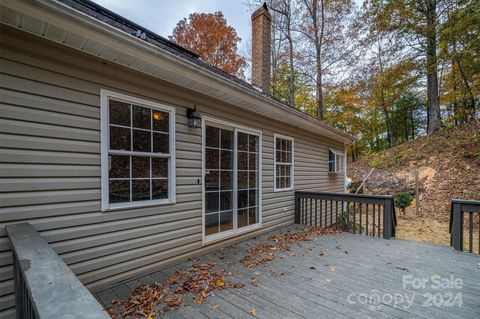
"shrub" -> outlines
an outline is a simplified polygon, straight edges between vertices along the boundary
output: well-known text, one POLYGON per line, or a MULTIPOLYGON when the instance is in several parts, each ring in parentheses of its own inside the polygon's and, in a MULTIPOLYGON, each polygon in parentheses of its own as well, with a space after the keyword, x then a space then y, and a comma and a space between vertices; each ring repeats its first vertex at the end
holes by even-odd
POLYGON ((400 208, 400 209, 404 216, 405 216, 405 208, 411 205, 413 199, 409 192, 399 192, 395 194, 394 199, 394 203, 396 207, 400 208))

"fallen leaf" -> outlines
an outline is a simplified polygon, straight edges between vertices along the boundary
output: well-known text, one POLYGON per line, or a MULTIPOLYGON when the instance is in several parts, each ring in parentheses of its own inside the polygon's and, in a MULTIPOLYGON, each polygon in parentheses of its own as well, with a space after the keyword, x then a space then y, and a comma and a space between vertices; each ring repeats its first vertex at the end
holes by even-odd
POLYGON ((220 304, 216 304, 211 307, 217 310, 222 306, 220 304))
POLYGON ((315 270, 316 268, 312 266, 308 268, 311 268, 309 269, 315 270))
POLYGON ((252 278, 250 281, 250 285, 251 284, 255 286, 257 286, 257 283, 256 278, 252 278))
POLYGON ((250 312, 250 314, 254 317, 256 317, 257 313, 255 308, 253 308, 250 312))

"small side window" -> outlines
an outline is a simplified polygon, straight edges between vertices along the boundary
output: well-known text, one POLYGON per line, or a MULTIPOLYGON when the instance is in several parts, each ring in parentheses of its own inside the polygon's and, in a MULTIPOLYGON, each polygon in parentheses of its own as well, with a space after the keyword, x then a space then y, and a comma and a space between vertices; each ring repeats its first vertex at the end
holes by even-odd
POLYGON ((294 140, 293 138, 277 134, 274 134, 274 178, 275 182, 274 187, 274 191, 278 191, 293 190, 294 186, 294 140))
POLYGON ((329 150, 329 164, 328 169, 329 167, 329 173, 334 173, 343 172, 344 170, 344 159, 345 155, 342 153, 333 150, 329 150))

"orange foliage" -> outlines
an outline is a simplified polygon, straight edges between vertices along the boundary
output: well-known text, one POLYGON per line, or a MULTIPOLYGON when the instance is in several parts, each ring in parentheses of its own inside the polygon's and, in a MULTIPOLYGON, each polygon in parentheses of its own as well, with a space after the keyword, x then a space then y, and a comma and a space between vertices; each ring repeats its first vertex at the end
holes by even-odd
POLYGON ((237 45, 241 40, 237 35, 236 30, 227 24, 222 12, 217 12, 213 13, 191 13, 188 20, 185 18, 178 22, 170 39, 180 45, 198 54, 204 62, 236 76, 243 77, 243 72, 246 65, 246 59, 239 55, 237 45))

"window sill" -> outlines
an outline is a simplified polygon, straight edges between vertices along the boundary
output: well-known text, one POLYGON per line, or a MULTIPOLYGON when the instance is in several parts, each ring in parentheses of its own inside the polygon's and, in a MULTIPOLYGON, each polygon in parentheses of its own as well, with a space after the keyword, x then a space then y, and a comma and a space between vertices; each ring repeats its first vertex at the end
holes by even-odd
POLYGON ((108 205, 108 207, 106 208, 102 208, 102 212, 116 211, 123 210, 141 208, 152 207, 170 205, 176 204, 176 201, 167 199, 167 200, 144 201, 135 202, 123 203, 121 203, 108 205))
POLYGON ((277 193, 290 191, 294 191, 294 187, 289 187, 291 188, 274 188, 274 193, 277 193))
POLYGON ((262 227, 261 223, 256 223, 258 224, 251 225, 247 227, 244 227, 236 231, 232 231, 234 230, 218 233, 213 235, 209 235, 204 237, 202 242, 202 246, 203 246, 217 242, 227 239, 233 238, 242 234, 243 234, 256 230, 260 229, 262 227))

